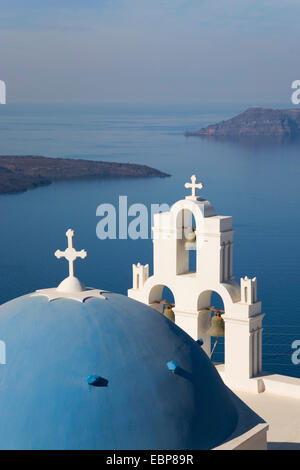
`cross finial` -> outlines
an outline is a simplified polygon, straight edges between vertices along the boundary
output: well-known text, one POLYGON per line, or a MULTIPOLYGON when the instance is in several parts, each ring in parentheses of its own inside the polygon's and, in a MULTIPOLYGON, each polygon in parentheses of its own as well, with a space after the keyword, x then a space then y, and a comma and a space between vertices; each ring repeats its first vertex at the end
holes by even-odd
POLYGON ((67 259, 69 263, 69 277, 74 277, 74 263, 77 258, 82 258, 82 259, 86 258, 87 254, 86 250, 76 251, 73 245, 74 230, 70 229, 68 229, 66 233, 66 234, 68 241, 68 246, 66 250, 64 251, 58 250, 55 252, 55 256, 59 259, 63 257, 67 259))
POLYGON ((191 183, 185 183, 185 188, 191 188, 192 192, 191 196, 188 197, 196 198, 196 188, 201 189, 204 187, 202 183, 196 183, 197 178, 196 175, 192 175, 191 178, 191 183))

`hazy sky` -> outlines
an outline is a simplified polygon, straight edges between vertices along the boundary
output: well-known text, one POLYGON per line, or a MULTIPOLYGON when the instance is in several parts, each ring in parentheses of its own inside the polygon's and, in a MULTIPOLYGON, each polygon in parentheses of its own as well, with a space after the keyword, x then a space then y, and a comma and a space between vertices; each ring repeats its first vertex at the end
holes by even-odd
POLYGON ((8 101, 13 102, 138 102, 170 103, 233 102, 258 104, 283 102, 290 105, 291 87, 292 80, 300 79, 300 0, 52 0, 0 0, 0 79, 6 80, 8 101))

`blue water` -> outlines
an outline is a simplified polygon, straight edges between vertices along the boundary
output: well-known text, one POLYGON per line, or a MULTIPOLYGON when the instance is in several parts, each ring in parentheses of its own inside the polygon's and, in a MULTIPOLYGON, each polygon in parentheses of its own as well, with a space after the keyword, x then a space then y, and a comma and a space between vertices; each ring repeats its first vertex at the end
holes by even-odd
POLYGON ((66 262, 55 258, 53 254, 57 248, 64 249, 66 244, 65 231, 69 226, 76 230, 76 247, 88 249, 88 258, 84 261, 79 260, 76 267, 78 275, 86 284, 124 293, 131 287, 131 266, 133 262, 152 263, 152 240, 99 240, 96 236, 96 207, 103 202, 117 204, 119 195, 128 195, 128 203, 141 202, 146 204, 166 202, 170 204, 185 196, 184 182, 195 172, 206 186, 202 194, 212 202, 218 214, 232 215, 235 230, 234 265, 236 278, 245 275, 258 277, 259 293, 266 316, 264 322, 264 368, 270 371, 300 377, 300 367, 291 363, 291 343, 300 337, 299 207, 300 203, 299 179, 300 175, 299 144, 270 144, 209 141, 197 138, 185 138, 183 134, 186 129, 194 129, 230 117, 243 110, 244 106, 228 108, 213 106, 170 106, 32 105, 0 105, 0 155, 24 154, 83 158, 147 164, 172 174, 171 178, 63 182, 40 188, 21 194, 0 196, 1 229, 0 234, 0 302, 5 301, 33 290, 57 285, 66 275, 66 262))

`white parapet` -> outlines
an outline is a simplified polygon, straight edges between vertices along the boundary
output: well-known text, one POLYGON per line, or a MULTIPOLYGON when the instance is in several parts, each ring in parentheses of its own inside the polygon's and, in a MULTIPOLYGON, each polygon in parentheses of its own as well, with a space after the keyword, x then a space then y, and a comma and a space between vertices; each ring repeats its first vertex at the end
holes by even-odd
POLYGON ((275 394, 282 396, 299 399, 300 401, 300 378, 296 378, 277 374, 271 374, 263 377, 264 384, 265 386, 265 390, 270 393, 275 394))
POLYGON ((250 305, 256 303, 257 299, 257 281, 256 277, 255 277, 251 279, 246 276, 246 277, 240 279, 241 287, 241 302, 250 305))
POLYGON ((133 272, 133 289, 139 290, 143 288, 146 281, 149 277, 149 265, 141 265, 139 262, 137 265, 133 264, 132 266, 133 272))

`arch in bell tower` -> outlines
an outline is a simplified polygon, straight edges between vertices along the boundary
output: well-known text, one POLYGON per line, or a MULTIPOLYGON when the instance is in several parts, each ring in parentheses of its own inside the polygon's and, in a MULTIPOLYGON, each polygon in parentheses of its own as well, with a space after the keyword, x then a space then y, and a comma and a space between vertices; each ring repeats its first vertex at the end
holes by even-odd
POLYGON ((195 188, 201 189, 203 185, 197 182, 194 174, 191 179, 193 181, 185 186, 192 189, 192 194, 174 203, 169 212, 155 214, 153 230, 153 275, 145 279, 144 287, 129 289, 128 296, 152 306, 161 301, 163 286, 169 286, 174 296, 175 323, 196 340, 202 337, 204 350, 210 357, 211 349, 211 339, 207 333, 211 323, 211 293, 216 292, 221 298, 224 305, 225 339, 224 343, 225 361, 221 374, 228 383, 249 384, 248 380, 261 374, 262 340, 262 322, 264 315, 261 311, 261 304, 256 295, 257 286, 256 279, 242 278, 239 284, 235 281, 232 270, 233 260, 233 238, 232 217, 217 215, 211 203, 195 194, 195 188), (189 262, 189 252, 186 248, 187 241, 194 244, 195 270, 191 270, 189 262), (185 229, 191 230, 191 226, 195 228, 195 240, 186 240, 185 229), (192 218, 195 223, 191 223, 192 218))

